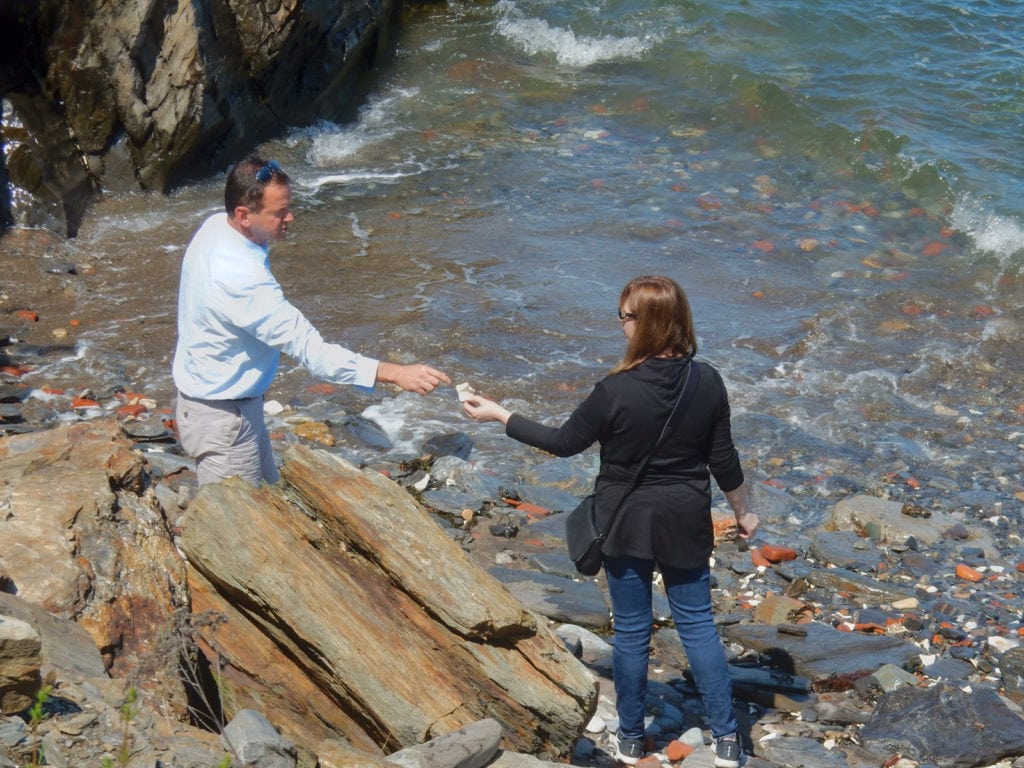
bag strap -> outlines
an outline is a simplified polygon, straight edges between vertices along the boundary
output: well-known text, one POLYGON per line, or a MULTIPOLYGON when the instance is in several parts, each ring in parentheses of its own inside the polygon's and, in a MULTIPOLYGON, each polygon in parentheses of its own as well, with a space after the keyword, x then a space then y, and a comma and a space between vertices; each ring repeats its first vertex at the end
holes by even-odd
POLYGON ((700 371, 699 366, 691 357, 687 359, 685 379, 679 395, 657 441, 635 473, 630 488, 624 493, 610 516, 606 525, 599 536, 602 540, 606 538, 626 497, 639 486, 641 478, 649 463, 658 450, 680 423, 688 410, 700 380, 700 371))

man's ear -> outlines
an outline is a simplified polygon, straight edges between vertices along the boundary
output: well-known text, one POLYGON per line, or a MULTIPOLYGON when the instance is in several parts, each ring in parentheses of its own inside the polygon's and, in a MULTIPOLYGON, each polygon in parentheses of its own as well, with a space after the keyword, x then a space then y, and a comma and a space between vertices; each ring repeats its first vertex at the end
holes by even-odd
POLYGON ((237 226, 247 229, 251 226, 250 223, 251 209, 246 206, 236 206, 233 212, 233 219, 237 226))

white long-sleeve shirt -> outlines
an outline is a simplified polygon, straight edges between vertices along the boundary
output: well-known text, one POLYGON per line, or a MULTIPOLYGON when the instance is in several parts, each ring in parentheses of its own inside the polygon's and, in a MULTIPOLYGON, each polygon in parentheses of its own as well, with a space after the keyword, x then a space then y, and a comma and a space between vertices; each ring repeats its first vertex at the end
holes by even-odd
POLYGON ((209 217, 197 231, 187 249, 182 264, 178 304, 178 338, 173 364, 173 379, 180 393, 196 399, 241 399, 265 394, 276 372, 280 352, 284 352, 324 380, 372 388, 379 361, 360 355, 336 344, 327 343, 303 314, 286 299, 270 269, 267 251, 231 227, 224 212, 209 217))

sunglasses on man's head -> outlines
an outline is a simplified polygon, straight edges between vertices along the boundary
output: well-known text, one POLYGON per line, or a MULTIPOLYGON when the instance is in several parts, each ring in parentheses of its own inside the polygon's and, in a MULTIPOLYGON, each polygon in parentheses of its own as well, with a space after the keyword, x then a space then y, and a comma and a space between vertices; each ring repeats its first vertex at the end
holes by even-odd
POLYGON ((283 171, 279 164, 274 160, 270 160, 261 168, 257 171, 256 176, 257 183, 265 184, 270 181, 275 173, 283 173, 283 171))

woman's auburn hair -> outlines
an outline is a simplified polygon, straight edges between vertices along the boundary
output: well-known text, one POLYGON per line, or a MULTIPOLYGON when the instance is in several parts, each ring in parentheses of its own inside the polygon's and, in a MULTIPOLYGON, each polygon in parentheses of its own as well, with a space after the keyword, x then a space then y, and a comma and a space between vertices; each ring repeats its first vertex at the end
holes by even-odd
POLYGON ((624 357, 611 372, 616 373, 632 370, 651 357, 662 354, 693 356, 697 351, 697 343, 689 301, 682 287, 672 279, 664 276, 643 276, 632 279, 622 290, 618 307, 629 306, 632 313, 636 315, 634 332, 627 346, 624 357))

